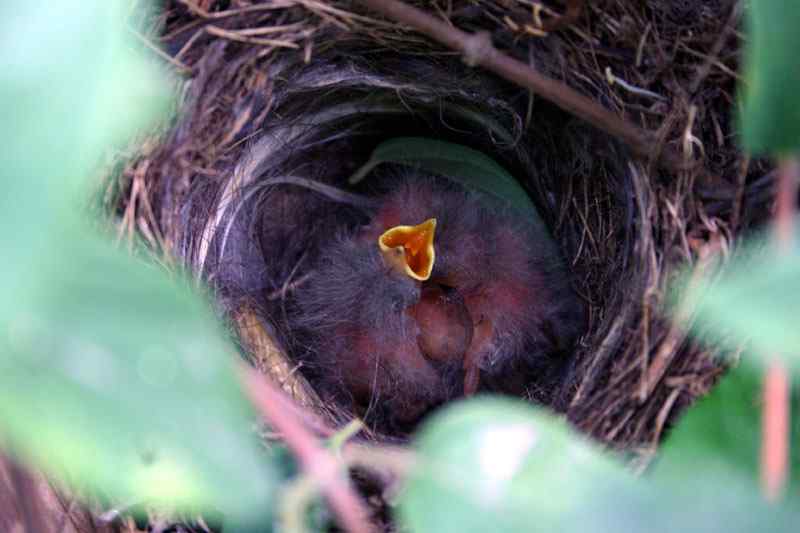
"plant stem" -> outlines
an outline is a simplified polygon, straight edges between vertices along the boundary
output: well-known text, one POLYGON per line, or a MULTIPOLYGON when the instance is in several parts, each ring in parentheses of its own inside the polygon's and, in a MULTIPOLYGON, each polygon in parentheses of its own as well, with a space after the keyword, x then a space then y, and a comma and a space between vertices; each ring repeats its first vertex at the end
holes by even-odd
POLYGON ((273 428, 281 433, 284 441, 299 461, 307 476, 314 479, 326 497, 342 528, 352 533, 368 533, 372 531, 367 519, 368 513, 361 500, 350 485, 346 471, 333 455, 322 447, 314 436, 297 417, 296 411, 284 409, 285 402, 291 402, 267 377, 248 367, 243 367, 241 377, 244 389, 257 409, 273 428))
POLYGON ((488 32, 467 33, 399 0, 359 0, 362 4, 390 19, 406 25, 448 47, 461 52, 466 63, 471 66, 481 66, 507 80, 529 89, 564 110, 580 118, 620 140, 640 157, 649 158, 657 156, 660 163, 669 170, 675 172, 681 170, 684 166, 672 150, 665 148, 657 155, 653 135, 625 120, 563 83, 543 75, 528 65, 510 57, 494 48, 488 32))
MULTIPOLYGON (((777 502, 782 498, 789 472, 789 456, 790 380, 787 370, 777 353, 775 358, 768 369, 763 384, 762 438, 761 455, 761 476, 762 490, 766 499, 771 502, 777 502)), ((790 157, 779 162, 774 228, 775 238, 780 253, 788 253, 792 247, 793 233, 793 222, 800 169, 800 161, 795 157, 790 157)))

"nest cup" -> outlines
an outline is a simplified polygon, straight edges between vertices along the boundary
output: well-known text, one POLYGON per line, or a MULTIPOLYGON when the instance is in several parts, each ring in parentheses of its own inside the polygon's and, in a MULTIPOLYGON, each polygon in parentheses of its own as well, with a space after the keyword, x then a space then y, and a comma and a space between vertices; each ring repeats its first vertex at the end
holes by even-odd
MULTIPOLYGON (((163 39, 178 69, 192 70, 184 85, 179 122, 124 172, 133 185, 116 206, 124 213, 135 208, 141 231, 211 284, 221 314, 231 321, 251 362, 280 382, 298 402, 338 424, 353 414, 315 389, 313 369, 299 368, 291 353, 292 339, 282 324, 294 283, 303 283, 303 244, 325 225, 317 224, 274 249, 266 249, 259 238, 282 209, 309 208, 309 204, 274 203, 277 191, 303 190, 305 199, 322 198, 347 210, 358 202, 345 183, 381 141, 401 136, 435 137, 481 150, 505 167, 525 188, 553 233, 573 274, 575 288, 588 305, 588 329, 574 350, 572 368, 564 384, 546 394, 549 405, 587 433, 618 447, 655 446, 672 417, 710 387, 722 369, 711 353, 692 343, 663 316, 665 287, 679 266, 693 259, 692 239, 728 238, 733 196, 709 201, 696 195, 692 172, 669 177, 633 157, 613 139, 519 87, 464 63, 461 57, 393 23, 376 19, 347 2, 333 2, 328 9, 300 1, 262 12, 226 6, 204 11, 167 3, 163 39), (248 27, 275 28, 270 39, 232 39, 229 31, 248 27)), ((559 35, 522 39, 497 14, 517 17, 519 12, 490 1, 481 7, 454 1, 449 18, 464 30, 490 30, 496 46, 558 79, 565 71, 564 60, 590 63, 591 52, 581 51, 581 43, 559 35)), ((589 83, 581 88, 606 105, 616 98, 607 84, 589 83)), ((654 110, 669 114, 676 128, 662 131, 662 142, 668 143, 689 110, 676 104, 677 111, 654 110)), ((716 153, 732 167, 737 161, 726 149, 716 153)), ((607 7, 628 13, 631 8, 621 1, 607 7)), ((583 76, 602 81, 599 67, 583 76)), ((711 25, 724 16, 694 22, 711 25)))

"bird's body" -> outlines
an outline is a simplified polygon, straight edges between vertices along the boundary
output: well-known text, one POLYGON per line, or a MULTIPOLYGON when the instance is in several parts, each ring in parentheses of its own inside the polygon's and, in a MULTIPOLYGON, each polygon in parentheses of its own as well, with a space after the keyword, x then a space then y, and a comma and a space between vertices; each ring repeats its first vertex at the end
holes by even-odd
POLYGON ((408 427, 433 407, 449 399, 485 390, 537 396, 529 387, 550 378, 563 368, 567 353, 584 328, 584 307, 570 287, 570 276, 548 231, 501 201, 479 192, 465 190, 447 180, 410 172, 400 178, 391 179, 365 224, 348 224, 331 230, 331 238, 321 243, 307 280, 295 290, 296 309, 290 318, 290 325, 306 339, 307 360, 316 368, 317 374, 341 398, 348 398, 360 415, 386 421, 388 427, 408 427), (378 243, 397 226, 418 232, 409 238, 418 240, 422 221, 435 226, 433 269, 425 276, 401 271, 387 254, 391 248, 378 243))

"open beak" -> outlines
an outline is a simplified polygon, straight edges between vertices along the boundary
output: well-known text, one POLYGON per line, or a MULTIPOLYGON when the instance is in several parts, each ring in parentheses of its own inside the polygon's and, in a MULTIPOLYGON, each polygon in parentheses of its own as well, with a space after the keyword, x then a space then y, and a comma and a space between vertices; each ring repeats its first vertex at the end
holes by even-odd
POLYGON ((426 281, 430 276, 433 269, 435 258, 435 252, 433 244, 436 222, 436 218, 431 218, 416 226, 401 225, 390 228, 379 237, 378 242, 384 261, 392 267, 418 281, 426 281))

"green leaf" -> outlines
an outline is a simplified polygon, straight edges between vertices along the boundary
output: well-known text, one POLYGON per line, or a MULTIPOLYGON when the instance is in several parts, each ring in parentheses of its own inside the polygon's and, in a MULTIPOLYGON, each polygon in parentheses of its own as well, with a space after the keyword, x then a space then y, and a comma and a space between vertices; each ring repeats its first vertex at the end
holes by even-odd
POLYGON ((364 179, 369 172, 382 163, 395 163, 413 166, 426 171, 435 173, 452 180, 463 186, 487 193, 531 215, 534 219, 539 220, 538 212, 525 191, 513 177, 495 161, 481 152, 462 145, 439 140, 419 137, 399 137, 385 141, 376 147, 367 163, 349 178, 349 184, 355 184, 364 179))
POLYGON ((135 127, 143 125, 166 101, 165 85, 151 62, 147 63, 131 46, 132 34, 125 25, 124 17, 130 12, 130 3, 118 0, 89 0, 78 2, 63 0, 33 0, 29 2, 5 2, 0 5, 0 114, 0 172, 4 191, 0 198, 0 254, 3 258, 0 274, 0 290, 4 297, 0 307, 0 321, 10 304, 21 298, 37 282, 28 275, 29 268, 47 253, 52 228, 59 227, 62 211, 75 211, 75 201, 85 202, 85 194, 76 187, 84 185, 107 143, 121 140, 135 127))
POLYGON ((123 504, 140 501, 211 505, 245 521, 251 514, 268 515, 275 477, 270 461, 253 433, 254 413, 240 390, 235 367, 236 356, 208 307, 188 281, 122 253, 88 229, 83 206, 88 198, 88 179, 111 143, 121 143, 135 128, 143 126, 167 103, 164 81, 127 24, 132 3, 120 0, 5 2, 0 9, 0 69, 0 164, 4 189, 0 199, 0 293, 0 442, 10 451, 46 470, 101 492, 123 504))
MULTIPOLYGON (((729 371, 707 397, 703 398, 685 414, 668 436, 650 476, 653 480, 667 491, 691 494, 693 501, 689 503, 695 510, 697 531, 707 531, 709 527, 723 532, 723 527, 734 528, 738 531, 793 531, 800 509, 800 494, 798 490, 800 478, 800 424, 791 424, 790 484, 781 505, 768 504, 761 494, 759 479, 759 459, 760 455, 762 378, 759 370, 751 366, 740 366, 729 371)), ((800 405, 800 395, 795 387, 791 401, 794 406, 800 405)))
POLYGON ((620 531, 731 533, 761 530, 783 532, 793 531, 799 515, 796 503, 782 507, 768 505, 760 499, 757 484, 734 469, 709 470, 702 464, 694 463, 692 470, 682 469, 677 476, 635 479, 618 464, 566 427, 565 423, 544 412, 510 399, 476 398, 456 405, 433 417, 424 427, 415 441, 419 459, 400 500, 399 514, 402 526, 411 531, 464 532, 535 532, 616 533, 620 531))
POLYGON ((686 308, 696 308, 696 319, 692 328, 694 336, 710 345, 734 348, 745 343, 749 346, 745 364, 763 364, 781 356, 788 366, 800 371, 800 329, 795 324, 800 311, 800 240, 788 251, 780 250, 762 238, 754 238, 729 262, 717 280, 704 280, 687 290, 675 292, 685 299, 686 308))
POLYGON ((566 526, 576 523, 587 503, 594 501, 599 483, 608 488, 620 486, 627 478, 618 465, 568 429, 565 424, 520 402, 508 399, 494 398, 467 401, 451 407, 425 425, 415 442, 420 458, 401 500, 400 515, 402 522, 412 531, 462 532, 569 531, 566 526))
POLYGON ((741 120, 742 137, 745 149, 757 153, 787 153, 800 149, 800 106, 797 99, 800 94, 800 70, 796 54, 800 47, 800 3, 777 0, 759 0, 747 3, 748 40, 745 55, 745 84, 743 88, 745 105, 741 120))
POLYGON ((265 512, 275 480, 269 461, 252 431, 254 415, 240 388, 236 372, 234 347, 224 341, 216 319, 184 280, 169 278, 163 271, 111 248, 85 231, 64 233, 53 257, 37 274, 43 289, 29 302, 20 302, 9 326, 9 336, 0 345, 0 434, 13 451, 51 471, 100 491, 121 502, 146 501, 212 506, 238 516, 265 512))

